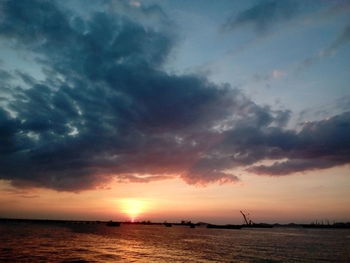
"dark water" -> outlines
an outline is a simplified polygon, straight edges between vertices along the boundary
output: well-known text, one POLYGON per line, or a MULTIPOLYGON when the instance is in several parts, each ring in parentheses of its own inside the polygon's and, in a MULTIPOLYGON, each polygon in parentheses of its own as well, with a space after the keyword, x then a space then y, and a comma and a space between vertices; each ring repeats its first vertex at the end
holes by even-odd
POLYGON ((68 224, 64 225, 24 223, 0 223, 0 262, 148 262, 271 262, 350 262, 350 230, 328 229, 294 229, 288 228, 227 230, 223 229, 190 228, 181 226, 174 226, 170 228, 162 226, 130 225, 123 225, 119 227, 108 227, 100 224, 92 225, 78 225, 68 224))

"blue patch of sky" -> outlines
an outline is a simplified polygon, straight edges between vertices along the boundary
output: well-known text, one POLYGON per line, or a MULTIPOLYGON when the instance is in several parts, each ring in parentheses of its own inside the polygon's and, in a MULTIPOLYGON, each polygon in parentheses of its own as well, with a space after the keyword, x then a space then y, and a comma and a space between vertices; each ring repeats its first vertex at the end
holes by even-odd
POLYGON ((307 107, 320 105, 348 94, 349 70, 349 47, 342 47, 335 55, 322 57, 312 65, 305 67, 301 67, 304 59, 317 57, 320 52, 331 45, 348 21, 345 15, 324 17, 321 12, 326 12, 328 5, 322 11, 321 6, 316 7, 310 2, 303 11, 301 15, 293 20, 280 25, 263 37, 256 35, 253 28, 242 27, 237 30, 223 34, 219 29, 225 19, 235 11, 245 10, 252 2, 235 2, 237 6, 219 1, 222 5, 211 5, 206 2, 200 7, 196 1, 190 1, 191 4, 184 5, 184 1, 176 1, 176 9, 169 13, 180 26, 183 36, 176 50, 174 57, 166 67, 179 72, 186 72, 208 70, 210 79, 216 82, 227 82, 242 89, 258 103, 274 105, 277 101, 285 107, 297 112, 307 107), (280 78, 272 78, 273 70, 281 73, 280 78), (257 82, 257 75, 265 79, 257 82))
MULTIPOLYGON (((25 73, 38 80, 43 80, 45 77, 42 71, 42 67, 35 61, 37 56, 27 50, 23 50, 19 48, 15 48, 13 43, 10 41, 0 41, 0 60, 1 62, 0 67, 5 70, 11 73, 15 73, 18 71, 25 73)), ((14 81, 14 84, 23 85, 24 83, 20 81, 21 80, 15 77, 12 81, 14 81)))

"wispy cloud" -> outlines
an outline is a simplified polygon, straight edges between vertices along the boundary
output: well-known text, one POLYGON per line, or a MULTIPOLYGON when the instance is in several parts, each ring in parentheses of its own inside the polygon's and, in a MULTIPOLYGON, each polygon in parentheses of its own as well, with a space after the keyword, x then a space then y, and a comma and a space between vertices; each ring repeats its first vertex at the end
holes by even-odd
POLYGON ((298 8, 298 2, 290 0, 281 1, 273 0, 268 0, 264 1, 261 1, 252 7, 240 12, 236 15, 229 17, 223 26, 223 29, 227 31, 231 31, 244 26, 250 26, 259 34, 263 34, 268 32, 278 24, 285 22, 293 18, 297 14, 298 8))
POLYGON ((342 48, 346 45, 350 44, 350 25, 346 25, 338 35, 336 39, 326 48, 320 51, 312 56, 308 57, 302 61, 300 65, 298 66, 298 70, 301 70, 314 64, 317 63, 323 59, 331 56, 335 54, 342 48))

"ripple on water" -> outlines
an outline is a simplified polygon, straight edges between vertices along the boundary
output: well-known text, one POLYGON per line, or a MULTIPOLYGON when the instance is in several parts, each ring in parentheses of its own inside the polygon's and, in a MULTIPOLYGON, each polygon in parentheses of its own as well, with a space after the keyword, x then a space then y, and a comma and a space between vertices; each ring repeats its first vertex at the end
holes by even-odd
POLYGON ((346 263, 350 262, 350 246, 349 242, 350 230, 330 230, 332 231, 277 228, 266 230, 262 229, 258 230, 251 229, 241 230, 219 230, 202 228, 190 229, 180 226, 174 226, 170 229, 162 226, 123 225, 118 228, 108 228, 103 225, 89 226, 72 225, 65 227, 54 225, 0 223, 0 262, 131 262, 247 262, 255 262, 259 263, 270 262, 333 262, 346 263))

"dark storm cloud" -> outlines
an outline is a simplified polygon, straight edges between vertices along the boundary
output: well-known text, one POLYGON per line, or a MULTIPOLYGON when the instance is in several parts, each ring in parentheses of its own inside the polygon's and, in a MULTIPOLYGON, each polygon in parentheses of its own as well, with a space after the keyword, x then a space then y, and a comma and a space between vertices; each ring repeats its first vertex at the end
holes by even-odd
POLYGON ((248 25, 253 27, 256 32, 260 34, 268 32, 272 28, 278 24, 289 20, 294 17, 297 13, 298 9, 298 2, 290 0, 279 1, 277 0, 264 0, 257 3, 257 4, 245 10, 240 12, 236 15, 229 17, 223 26, 223 30, 234 30, 239 27, 248 25))
MULTIPOLYGON (((299 159, 309 161, 307 165, 296 164, 284 172, 331 167, 349 162, 349 143, 344 134, 349 131, 349 114, 306 125, 300 132, 286 130, 285 126, 290 116, 290 111, 278 111, 257 105, 238 90, 226 85, 217 85, 198 75, 171 75, 161 69, 173 45, 174 37, 170 31, 143 25, 112 11, 96 12, 83 19, 51 1, 28 0, 14 1, 1 0, 0 37, 13 43, 17 49, 26 50, 35 54, 36 62, 42 66, 46 79, 42 81, 22 72, 14 72, 27 86, 8 89, 6 105, 0 111, 0 178, 9 180, 16 186, 35 186, 74 191, 96 187, 114 178, 120 181, 146 182, 179 176, 191 184, 205 184, 211 182, 235 182, 240 180, 228 170, 240 167, 262 173, 264 169, 271 169, 271 174, 276 174, 273 167, 256 166, 261 161, 267 159, 289 159, 292 163, 299 159), (325 167, 318 164, 322 161, 332 164, 325 167)), ((4 85, 11 85, 9 80, 4 80, 4 85)), ((148 12, 146 7, 137 12, 148 12)))

